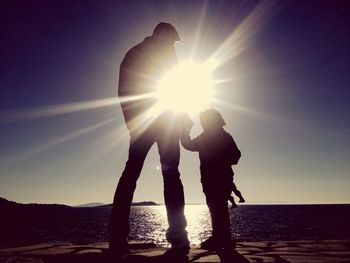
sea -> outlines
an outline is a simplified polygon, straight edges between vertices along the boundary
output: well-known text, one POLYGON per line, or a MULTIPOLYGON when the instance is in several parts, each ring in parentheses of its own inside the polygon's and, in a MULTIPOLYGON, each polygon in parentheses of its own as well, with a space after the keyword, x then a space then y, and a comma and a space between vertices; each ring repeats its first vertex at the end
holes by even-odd
MULTIPOLYGON (((230 209, 231 229, 232 238, 238 241, 317 240, 350 239, 350 229, 349 225, 350 205, 241 205, 237 208, 230 209)), ((67 242, 75 244, 88 244, 108 241, 107 234, 108 220, 111 208, 109 205, 104 207, 47 209, 33 213, 24 214, 9 227, 5 227, 0 234, 0 247, 7 247, 51 242, 67 242)), ((165 235, 167 224, 165 205, 157 206, 136 206, 131 208, 130 221, 131 230, 130 235, 130 240, 152 242, 160 246, 168 247, 165 235)), ((211 220, 209 212, 205 205, 186 205, 185 210, 188 225, 187 229, 191 245, 197 245, 211 234, 211 220)))

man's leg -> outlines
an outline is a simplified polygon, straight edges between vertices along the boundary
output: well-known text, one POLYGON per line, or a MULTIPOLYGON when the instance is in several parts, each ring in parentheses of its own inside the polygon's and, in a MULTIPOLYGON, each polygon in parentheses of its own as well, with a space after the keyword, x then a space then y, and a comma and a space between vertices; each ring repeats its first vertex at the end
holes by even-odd
POLYGON ((145 136, 136 139, 132 138, 130 139, 129 154, 128 160, 118 184, 114 197, 112 210, 110 215, 108 231, 109 235, 109 247, 112 253, 120 254, 126 251, 128 246, 127 239, 130 231, 129 222, 130 207, 136 186, 137 179, 139 178, 145 158, 153 143, 153 141, 145 136))
POLYGON ((184 213, 184 204, 185 206, 183 186, 180 178, 180 174, 178 170, 180 154, 179 142, 178 138, 170 138, 170 136, 157 141, 163 177, 164 189, 164 198, 166 207, 169 227, 165 236, 174 249, 187 249, 189 245, 186 228, 187 224, 184 213))

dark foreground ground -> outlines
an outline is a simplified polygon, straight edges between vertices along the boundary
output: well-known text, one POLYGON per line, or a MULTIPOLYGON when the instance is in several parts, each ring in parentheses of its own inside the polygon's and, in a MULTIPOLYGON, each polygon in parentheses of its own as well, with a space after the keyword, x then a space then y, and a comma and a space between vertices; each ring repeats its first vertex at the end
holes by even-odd
MULTIPOLYGON (((229 260, 224 261, 223 256, 214 252, 203 250, 192 246, 188 259, 177 263, 188 262, 233 262, 237 263, 246 262, 298 262, 302 263, 337 262, 350 262, 350 240, 324 240, 320 241, 281 241, 269 242, 239 242, 235 252, 229 260)), ((99 243, 87 245, 74 245, 67 243, 50 243, 29 246, 0 249, 0 262, 12 263, 14 262, 27 263, 56 263, 60 262, 67 263, 84 262, 88 263, 105 262, 118 262, 110 260, 107 255, 108 243, 99 243)), ((123 262, 148 263, 158 263, 175 262, 164 257, 166 249, 157 247, 153 244, 139 242, 130 244, 130 256, 123 262)))

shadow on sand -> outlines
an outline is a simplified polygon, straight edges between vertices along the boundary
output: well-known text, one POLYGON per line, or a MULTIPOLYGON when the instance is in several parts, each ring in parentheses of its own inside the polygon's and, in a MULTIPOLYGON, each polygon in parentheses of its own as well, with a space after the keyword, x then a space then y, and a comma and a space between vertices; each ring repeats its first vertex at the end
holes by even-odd
MULTIPOLYGON (((165 253, 153 255, 151 249, 149 252, 150 255, 144 255, 148 253, 142 253, 143 255, 132 254, 123 259, 119 260, 114 259, 109 257, 106 249, 106 251, 101 252, 103 253, 91 252, 86 252, 80 255, 75 254, 53 255, 42 255, 38 261, 29 261, 32 262, 59 263, 113 263, 173 263, 187 263, 196 261, 200 259, 200 262, 226 262, 245 263, 250 262, 237 252, 235 251, 228 254, 221 251, 219 251, 216 253, 207 251, 205 252, 193 254, 185 257, 174 256, 170 257, 165 253), (217 256, 221 259, 218 261, 214 261, 214 258, 218 259, 217 256)), ((21 258, 11 258, 14 260, 8 262, 28 262, 26 261, 17 261, 21 258)))

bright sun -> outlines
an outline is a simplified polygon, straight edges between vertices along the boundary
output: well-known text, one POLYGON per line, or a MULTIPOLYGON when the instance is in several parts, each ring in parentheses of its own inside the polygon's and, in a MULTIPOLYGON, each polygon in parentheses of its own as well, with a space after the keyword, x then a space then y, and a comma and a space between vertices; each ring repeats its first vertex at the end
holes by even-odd
POLYGON ((163 78, 159 82, 156 89, 156 95, 158 99, 158 103, 157 107, 159 111, 167 109, 178 111, 183 111, 191 113, 197 112, 208 106, 214 94, 214 83, 212 71, 212 67, 207 63, 201 64, 190 61, 186 61, 180 63, 175 67, 165 74, 163 78))

